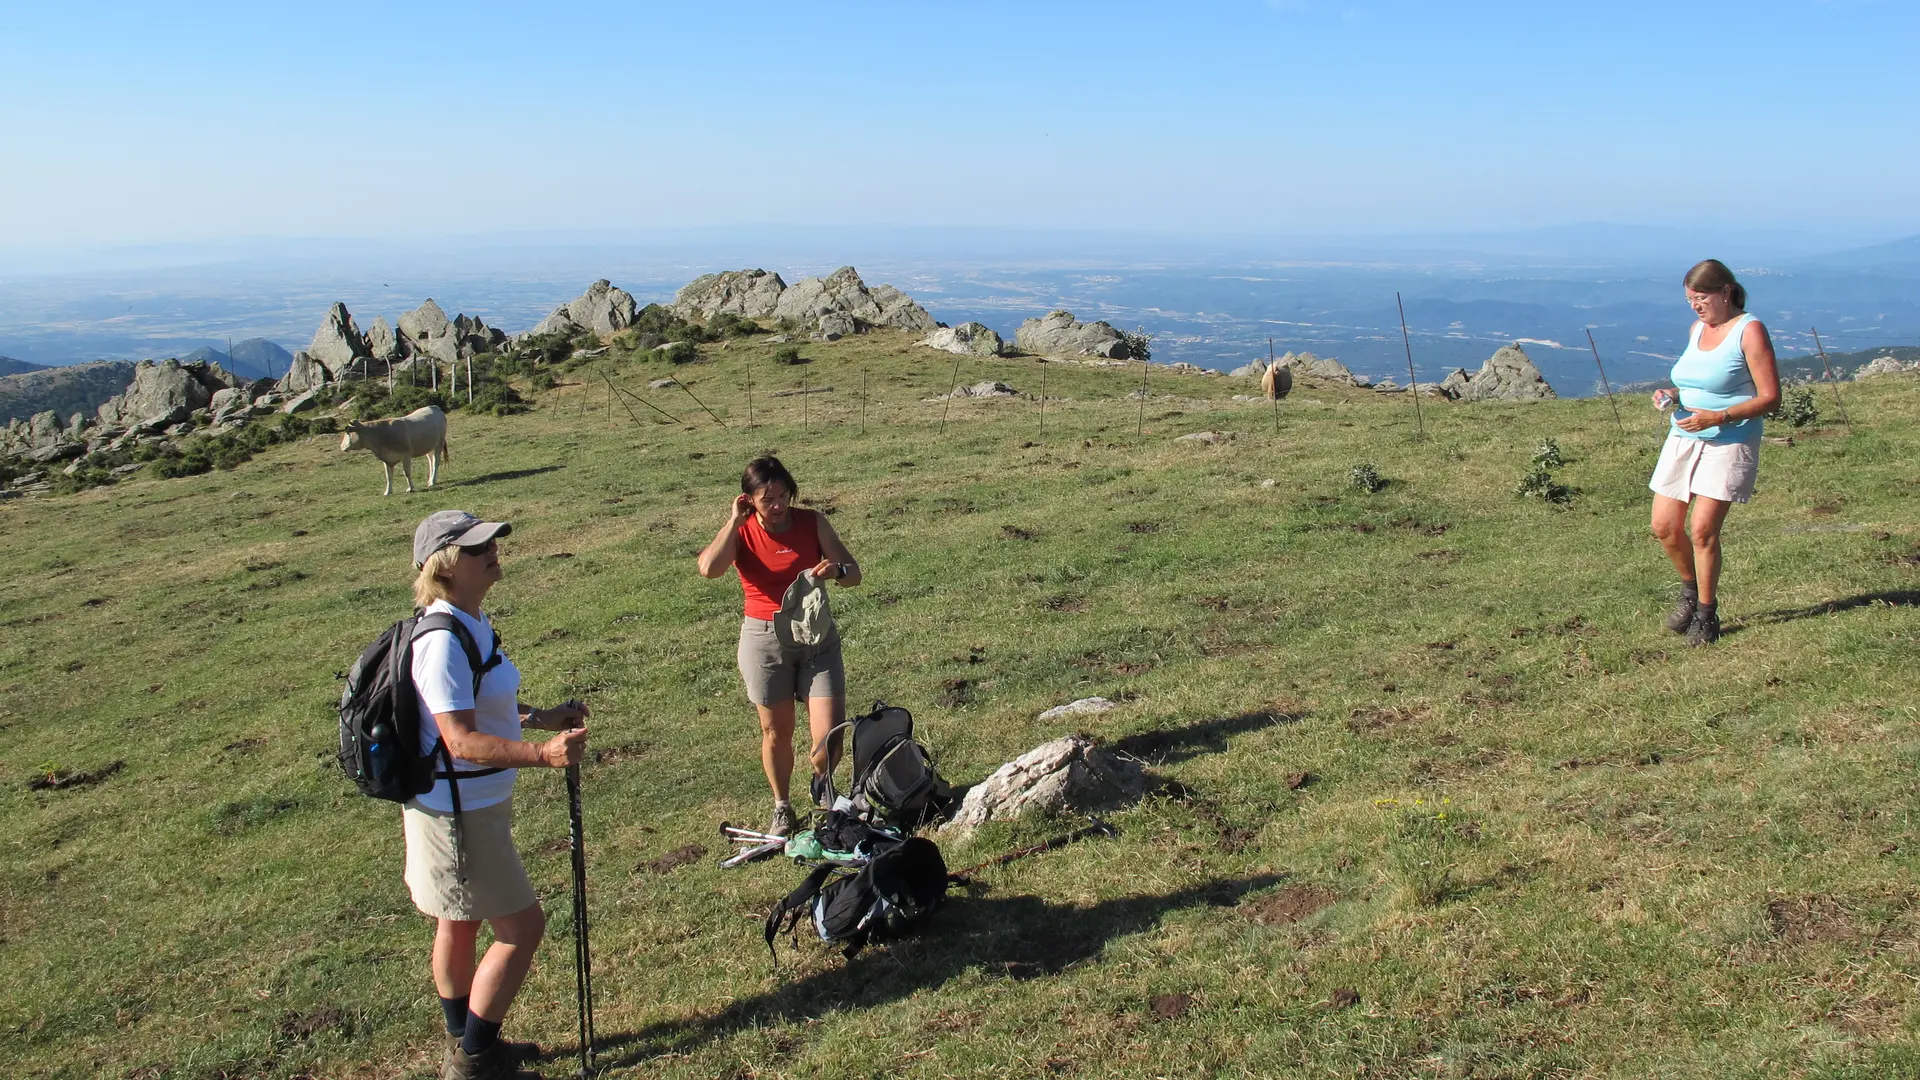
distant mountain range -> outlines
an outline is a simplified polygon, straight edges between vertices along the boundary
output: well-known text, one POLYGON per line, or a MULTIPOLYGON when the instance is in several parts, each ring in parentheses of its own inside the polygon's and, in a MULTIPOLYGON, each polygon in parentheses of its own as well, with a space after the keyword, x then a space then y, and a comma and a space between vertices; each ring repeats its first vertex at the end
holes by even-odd
POLYGON ((0 356, 0 377, 40 370, 44 366, 3 356, 0 356))
POLYGON ((233 343, 231 355, 209 347, 201 347, 179 358, 182 362, 203 361, 219 364, 224 370, 251 378, 273 377, 279 378, 288 372, 293 354, 277 344, 265 338, 253 338, 233 343))

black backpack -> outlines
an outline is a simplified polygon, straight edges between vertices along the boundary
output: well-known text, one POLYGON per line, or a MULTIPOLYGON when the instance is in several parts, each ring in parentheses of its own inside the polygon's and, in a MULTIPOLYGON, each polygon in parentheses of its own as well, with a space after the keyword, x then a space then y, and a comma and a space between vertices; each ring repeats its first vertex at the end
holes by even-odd
POLYGON ((430 791, 437 779, 447 779, 457 824, 460 808, 457 779, 492 775, 504 770, 496 768, 456 771, 444 739, 437 742, 435 752, 421 754, 419 699, 411 675, 413 641, 437 629, 451 632, 463 650, 474 673, 474 691, 477 697, 484 674, 504 660, 496 630, 491 658, 483 663, 476 643, 467 628, 453 614, 438 612, 403 619, 390 626, 364 650, 351 668, 339 704, 339 762, 346 775, 364 795, 402 803, 430 791))
POLYGON ((831 864, 813 870, 803 884, 777 903, 766 919, 763 935, 777 965, 773 942, 780 932, 793 932, 800 918, 809 915, 822 942, 841 945, 843 957, 850 960, 871 942, 882 942, 901 936, 942 904, 949 882, 946 866, 937 846, 929 838, 911 837, 884 848, 858 869, 831 864))
POLYGON ((827 736, 828 740, 841 729, 851 728, 852 780, 848 795, 857 813, 878 818, 909 832, 946 814, 952 804, 952 789, 938 774, 925 747, 914 739, 912 715, 905 709, 879 701, 871 712, 839 724, 827 736))

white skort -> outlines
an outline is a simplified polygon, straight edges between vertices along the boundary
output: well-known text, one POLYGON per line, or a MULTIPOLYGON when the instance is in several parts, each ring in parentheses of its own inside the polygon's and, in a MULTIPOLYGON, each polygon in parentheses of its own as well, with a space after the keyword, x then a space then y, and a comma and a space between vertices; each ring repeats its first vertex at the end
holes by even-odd
POLYGON ((1758 444, 1749 442, 1716 444, 1701 440, 1668 435, 1648 486, 1656 493, 1689 504, 1695 495, 1730 503, 1747 503, 1752 496, 1757 474, 1758 444))

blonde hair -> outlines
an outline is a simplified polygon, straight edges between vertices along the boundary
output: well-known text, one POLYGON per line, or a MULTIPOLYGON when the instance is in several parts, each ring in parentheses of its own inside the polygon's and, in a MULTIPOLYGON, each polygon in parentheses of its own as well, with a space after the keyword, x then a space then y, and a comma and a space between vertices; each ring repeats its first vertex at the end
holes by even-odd
POLYGON ((449 580, 460 553, 459 547, 449 545, 433 553, 422 566, 413 584, 413 590, 416 607, 423 609, 438 600, 450 600, 449 580))

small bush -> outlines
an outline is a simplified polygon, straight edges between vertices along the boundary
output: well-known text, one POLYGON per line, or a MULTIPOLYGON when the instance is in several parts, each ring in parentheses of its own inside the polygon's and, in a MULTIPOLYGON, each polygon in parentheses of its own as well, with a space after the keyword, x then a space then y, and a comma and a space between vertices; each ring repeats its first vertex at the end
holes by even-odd
POLYGON ((1819 413, 1813 388, 1804 386, 1787 388, 1775 414, 1795 428, 1805 427, 1817 421, 1819 413))
POLYGON ((1538 498, 1553 504, 1567 504, 1571 499, 1571 492, 1569 488, 1556 482, 1548 470, 1536 464, 1525 473, 1514 489, 1514 494, 1519 497, 1538 498))
POLYGON ((681 364, 693 362, 698 359, 698 351, 692 343, 687 341, 674 341, 667 346, 656 351, 656 356, 673 364, 681 364))
POLYGON ((1133 332, 1123 332, 1122 337, 1130 359, 1142 361, 1150 361, 1152 352, 1152 336, 1143 332, 1143 328, 1138 328, 1133 332))
POLYGON ((787 345, 777 349, 772 358, 776 364, 793 365, 803 364, 808 361, 802 356, 799 347, 791 345, 787 345))
POLYGON ((1534 452, 1530 460, 1533 466, 1542 470, 1558 468, 1567 463, 1555 439, 1548 437, 1541 442, 1534 452))
POLYGON ((1368 494, 1376 493, 1388 486, 1389 481, 1382 477, 1374 464, 1369 462, 1353 466, 1349 474, 1349 485, 1368 494))
POLYGON ((730 313, 717 313, 707 320, 705 328, 710 340, 742 337, 763 332, 761 327, 753 320, 730 313))

